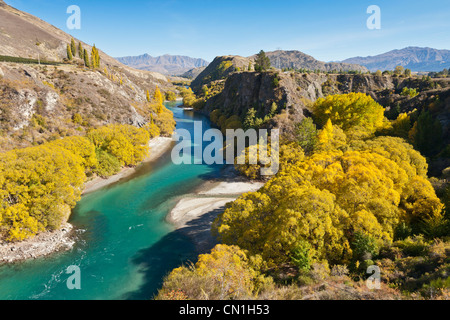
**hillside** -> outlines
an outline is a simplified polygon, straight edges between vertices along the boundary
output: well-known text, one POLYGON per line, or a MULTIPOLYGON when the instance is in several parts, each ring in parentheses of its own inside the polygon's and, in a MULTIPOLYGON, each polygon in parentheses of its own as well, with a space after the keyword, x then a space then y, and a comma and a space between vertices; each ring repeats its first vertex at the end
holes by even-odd
MULTIPOLYGON (((440 137, 436 136, 436 141, 443 140, 441 146, 447 145, 450 141, 450 83, 448 79, 431 79, 411 77, 377 76, 369 74, 324 74, 289 72, 280 72, 276 70, 265 72, 233 72, 223 79, 209 82, 205 82, 207 89, 198 91, 199 96, 205 100, 201 108, 204 113, 209 114, 215 113, 214 118, 224 117, 223 125, 226 119, 239 120, 243 125, 251 109, 255 110, 255 117, 259 118, 262 126, 270 128, 279 128, 285 136, 292 136, 295 130, 294 125, 312 114, 311 105, 319 99, 335 94, 365 93, 386 108, 386 116, 393 120, 403 111, 411 115, 412 119, 416 119, 424 111, 430 110, 442 129, 440 137), (417 95, 410 96, 403 93, 403 90, 411 88, 417 90, 417 95), (276 104, 276 110, 272 109, 276 104), (207 92, 206 97, 203 92, 207 92)), ((430 174, 439 175, 443 169, 450 165, 450 160, 446 158, 430 162, 430 174)))
POLYGON ((353 63, 363 65, 373 72, 379 70, 383 71, 396 69, 394 68, 399 65, 414 71, 430 72, 433 71, 439 72, 445 68, 450 68, 450 50, 441 50, 430 48, 412 47, 408 47, 403 49, 390 51, 386 53, 374 56, 362 57, 356 57, 347 59, 341 62, 348 63, 353 63))
POLYGON ((205 67, 210 63, 202 59, 194 58, 185 56, 171 55, 166 55, 155 57, 153 57, 148 54, 146 54, 139 56, 132 56, 115 58, 119 61, 124 64, 137 69, 151 71, 161 73, 167 75, 181 75, 186 72, 192 69, 197 68, 205 67))
POLYGON ((198 77, 206 68, 207 67, 201 67, 197 68, 194 68, 182 74, 181 77, 187 78, 190 79, 194 79, 198 77))
MULTIPOLYGON (((55 65, 39 65, 36 59, 27 64, 12 62, 0 62, 0 150, 6 150, 38 144, 64 136, 82 134, 90 128, 113 123, 141 125, 147 122, 150 116, 147 107, 146 91, 154 92, 157 86, 163 91, 175 89, 162 74, 138 70, 123 65, 103 52, 99 51, 100 61, 100 68, 85 68, 81 59, 76 57, 70 62, 64 60, 67 56, 67 46, 73 37, 38 18, 20 11, 0 2, 0 55, 5 56, 37 59, 39 54, 39 61, 54 61, 55 65)), ((89 54, 93 48, 81 41, 82 46, 89 54)), ((77 45, 81 42, 75 39, 77 45)))
MULTIPOLYGON (((298 51, 276 51, 265 53, 270 58, 273 69, 289 69, 328 72, 347 72, 351 71, 365 73, 369 71, 365 68, 358 65, 337 63, 327 63, 319 61, 310 56, 298 51)), ((250 57, 232 56, 222 56, 216 57, 212 63, 193 80, 191 87, 197 94, 203 85, 208 85, 212 82, 218 81, 222 81, 235 71, 254 71, 254 66, 256 55, 250 57)))
POLYGON ((196 92, 199 92, 203 85, 208 85, 212 82, 217 81, 221 81, 227 78, 231 74, 236 71, 241 70, 243 71, 248 70, 253 70, 254 59, 231 55, 229 56, 220 56, 215 58, 194 80, 191 84, 191 88, 196 92))
POLYGON ((277 50, 279 51, 267 52, 266 54, 271 61, 272 66, 278 69, 304 69, 312 71, 318 70, 322 72, 346 72, 353 71, 360 72, 364 73, 368 71, 365 67, 363 67, 357 63, 348 63, 326 62, 319 61, 314 58, 313 57, 299 51, 285 51, 277 50))

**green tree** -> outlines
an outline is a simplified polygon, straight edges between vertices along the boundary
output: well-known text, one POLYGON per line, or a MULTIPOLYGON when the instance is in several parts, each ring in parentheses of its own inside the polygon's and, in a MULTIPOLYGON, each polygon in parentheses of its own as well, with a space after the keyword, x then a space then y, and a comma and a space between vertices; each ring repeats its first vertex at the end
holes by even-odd
POLYGON ((426 111, 422 111, 415 124, 414 125, 410 135, 414 142, 414 144, 420 152, 427 156, 431 156, 436 154, 441 148, 442 144, 442 126, 438 119, 434 119, 430 112, 426 111))
POLYGON ((74 38, 73 39, 72 37, 70 46, 71 52, 73 57, 75 57, 77 50, 77 48, 74 38))
POLYGON ((397 66, 394 70, 394 75, 399 76, 403 74, 404 72, 404 67, 402 66, 397 66))
POLYGON ((80 59, 84 59, 84 51, 82 45, 82 44, 80 41, 78 44, 78 55, 80 59))
POLYGON ((312 119, 313 118, 306 118, 298 124, 296 128, 295 135, 296 141, 306 154, 312 153, 315 149, 318 143, 318 131, 312 119))
POLYGON ((262 50, 257 54, 255 62, 255 71, 260 72, 270 69, 271 65, 270 59, 268 58, 263 50, 262 50))
POLYGON ((404 74, 406 77, 411 77, 412 73, 411 69, 405 69, 404 74))
POLYGON ((84 63, 87 68, 90 68, 91 64, 90 66, 90 58, 88 53, 86 49, 85 48, 83 53, 84 63))

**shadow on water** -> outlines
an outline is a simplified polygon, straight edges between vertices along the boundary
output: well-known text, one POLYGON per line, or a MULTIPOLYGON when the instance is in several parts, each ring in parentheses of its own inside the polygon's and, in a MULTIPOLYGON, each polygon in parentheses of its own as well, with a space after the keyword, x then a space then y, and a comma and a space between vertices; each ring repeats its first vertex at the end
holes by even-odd
POLYGON ((143 284, 135 291, 126 294, 120 299, 133 300, 145 300, 152 299, 162 284, 163 278, 173 269, 188 261, 196 260, 195 247, 186 235, 178 231, 174 231, 161 239, 155 244, 149 248, 138 251, 131 261, 140 267, 139 272, 143 274, 143 284))
POLYGON ((215 218, 224 210, 224 206, 187 223, 185 227, 172 232, 164 237, 157 243, 149 248, 141 250, 132 258, 131 262, 140 267, 140 271, 143 275, 143 283, 138 290, 126 294, 121 298, 129 300, 145 300, 153 298, 161 287, 164 279, 173 269, 190 262, 195 263, 199 254, 208 253, 217 243, 216 239, 212 236, 210 229, 215 218))

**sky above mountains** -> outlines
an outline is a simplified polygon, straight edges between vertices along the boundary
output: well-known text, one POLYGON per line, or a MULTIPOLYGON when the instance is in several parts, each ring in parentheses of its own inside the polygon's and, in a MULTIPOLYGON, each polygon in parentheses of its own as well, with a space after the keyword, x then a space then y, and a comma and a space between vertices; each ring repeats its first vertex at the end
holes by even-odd
POLYGON ((343 60, 350 57, 376 55, 391 50, 410 46, 431 47, 439 49, 450 49, 450 0, 411 1, 403 0, 390 1, 384 0, 369 1, 365 0, 282 0, 278 1, 254 0, 233 0, 221 1, 199 0, 135 0, 131 1, 77 0, 4 0, 7 4, 36 16, 71 34, 75 37, 98 47, 111 56, 131 56, 148 53, 154 56, 166 54, 185 55, 212 61, 215 56, 231 54, 250 56, 262 49, 266 51, 281 50, 299 50, 323 61, 343 60), (81 30, 69 30, 66 23, 70 15, 66 13, 69 6, 75 4, 81 8, 81 30), (377 5, 381 10, 381 30, 369 30, 366 23, 371 14, 366 13, 369 5, 377 5))

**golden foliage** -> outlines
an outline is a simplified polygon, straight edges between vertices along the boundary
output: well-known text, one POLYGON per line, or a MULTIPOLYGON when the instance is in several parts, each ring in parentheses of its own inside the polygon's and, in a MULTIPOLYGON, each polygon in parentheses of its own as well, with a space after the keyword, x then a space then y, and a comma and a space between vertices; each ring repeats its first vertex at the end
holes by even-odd
POLYGON ((186 299, 199 300, 218 300, 239 299, 255 297, 260 286, 266 279, 257 272, 258 259, 249 259, 244 251, 236 246, 219 245, 219 244, 208 254, 200 255, 197 263, 191 267, 182 267, 174 269, 165 280, 163 288, 158 293, 157 299, 173 299, 174 296, 186 299))
POLYGON ((377 129, 383 126, 384 114, 384 108, 369 96, 362 93, 348 93, 350 94, 336 95, 332 95, 325 98, 318 99, 313 108, 314 110, 314 115, 319 124, 323 126, 330 120, 345 131, 355 126, 361 126, 373 132, 377 129))
POLYGON ((19 241, 34 235, 40 231, 58 229, 62 222, 66 222, 70 214, 70 210, 80 198, 83 184, 86 178, 82 164, 84 160, 79 156, 55 144, 48 144, 42 146, 11 151, 0 155, 0 228, 6 235, 9 241, 19 241))
MULTIPOLYGON (((442 218, 442 205, 426 177, 427 167, 425 159, 409 145, 399 138, 387 137, 381 137, 361 142, 355 145, 360 149, 344 151, 326 148, 308 157, 294 156, 295 145, 288 146, 280 155, 280 172, 258 192, 246 194, 231 204, 214 223, 214 231, 225 244, 237 245, 253 254, 260 254, 269 263, 275 265, 289 261, 291 254, 297 246, 306 241, 312 246, 313 256, 319 260, 326 260, 336 263, 348 263, 352 257, 352 244, 356 233, 363 234, 379 244, 392 242, 395 228, 402 222, 413 225, 442 218)), ((259 166, 242 166, 237 168, 249 176, 254 176, 259 166)), ((322 143, 330 139, 333 125, 328 125, 323 129, 327 131, 326 140, 322 134, 322 143)))

